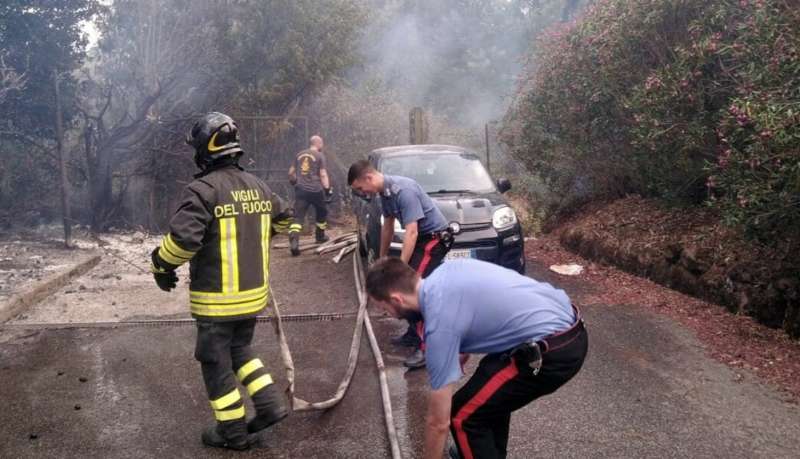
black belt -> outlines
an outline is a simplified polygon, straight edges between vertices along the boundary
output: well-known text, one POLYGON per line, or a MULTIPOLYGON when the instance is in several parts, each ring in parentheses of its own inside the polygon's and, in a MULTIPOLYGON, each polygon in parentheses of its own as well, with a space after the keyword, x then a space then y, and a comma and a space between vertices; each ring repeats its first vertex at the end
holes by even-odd
POLYGON ((523 342, 507 352, 501 354, 502 359, 513 359, 517 364, 527 366, 532 369, 534 375, 538 374, 541 368, 544 354, 563 348, 572 343, 585 329, 585 325, 578 309, 573 305, 575 311, 576 319, 575 323, 568 329, 548 336, 540 340, 523 342))
POLYGON ((453 232, 449 227, 443 230, 427 233, 419 236, 418 241, 426 240, 425 241, 436 239, 441 240, 443 243, 448 244, 452 243, 453 237, 453 232))
POLYGON ((578 337, 585 328, 585 326, 579 310, 573 304, 573 308, 575 312, 576 320, 572 326, 564 331, 558 332, 536 341, 531 340, 522 343, 502 354, 507 357, 513 357, 523 363, 529 363, 541 358, 541 356, 545 354, 567 346, 578 337))
POLYGON ((576 339, 585 329, 584 322, 579 310, 576 306, 572 305, 576 316, 576 322, 568 329, 548 336, 536 342, 542 354, 548 353, 566 346, 576 339))

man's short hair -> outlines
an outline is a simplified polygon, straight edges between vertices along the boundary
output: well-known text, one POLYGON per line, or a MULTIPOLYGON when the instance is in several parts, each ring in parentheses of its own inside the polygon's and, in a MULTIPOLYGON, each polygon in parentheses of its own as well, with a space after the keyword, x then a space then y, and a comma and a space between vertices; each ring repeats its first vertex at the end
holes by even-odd
POLYGON ((367 160, 359 160, 351 165, 348 172, 348 185, 352 185, 353 182, 361 178, 368 172, 375 170, 371 163, 367 160))
POLYGON ((408 265, 398 258, 392 257, 383 257, 373 264, 368 271, 366 278, 366 289, 369 296, 381 301, 388 301, 391 293, 396 293, 413 294, 415 290, 417 279, 417 273, 408 265))

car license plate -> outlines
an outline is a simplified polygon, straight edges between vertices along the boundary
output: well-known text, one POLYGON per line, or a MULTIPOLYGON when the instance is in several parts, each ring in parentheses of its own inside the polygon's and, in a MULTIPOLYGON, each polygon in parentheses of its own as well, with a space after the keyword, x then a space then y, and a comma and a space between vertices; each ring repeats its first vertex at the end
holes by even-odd
POLYGON ((452 250, 447 253, 445 259, 457 259, 472 258, 472 250, 468 249, 461 249, 457 250, 452 250))

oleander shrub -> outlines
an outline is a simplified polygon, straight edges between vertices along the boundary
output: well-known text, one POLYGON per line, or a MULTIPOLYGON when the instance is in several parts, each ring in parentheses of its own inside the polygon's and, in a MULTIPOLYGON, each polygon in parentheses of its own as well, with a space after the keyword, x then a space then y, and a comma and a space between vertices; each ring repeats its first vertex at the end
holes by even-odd
POLYGON ((576 22, 560 25, 545 34, 534 45, 527 72, 521 78, 516 100, 506 117, 503 138, 516 158, 547 184, 547 195, 542 197, 556 214, 575 202, 634 192, 690 205, 708 205, 718 209, 725 220, 764 240, 797 236, 800 219, 800 11, 796 1, 708 0, 596 0, 576 22))

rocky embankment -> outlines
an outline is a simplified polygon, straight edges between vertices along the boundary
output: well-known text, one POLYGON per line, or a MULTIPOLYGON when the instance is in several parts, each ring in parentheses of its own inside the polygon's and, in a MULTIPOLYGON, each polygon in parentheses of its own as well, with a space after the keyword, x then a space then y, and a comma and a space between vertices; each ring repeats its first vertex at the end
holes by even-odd
POLYGON ((768 326, 781 327, 792 337, 800 338, 800 256, 800 241, 777 241, 770 247, 743 239, 736 231, 722 225, 716 216, 703 209, 668 208, 637 196, 632 196, 606 204, 594 206, 558 228, 558 236, 563 245, 587 258, 606 262, 684 293, 726 306, 731 312, 749 315, 768 326))

